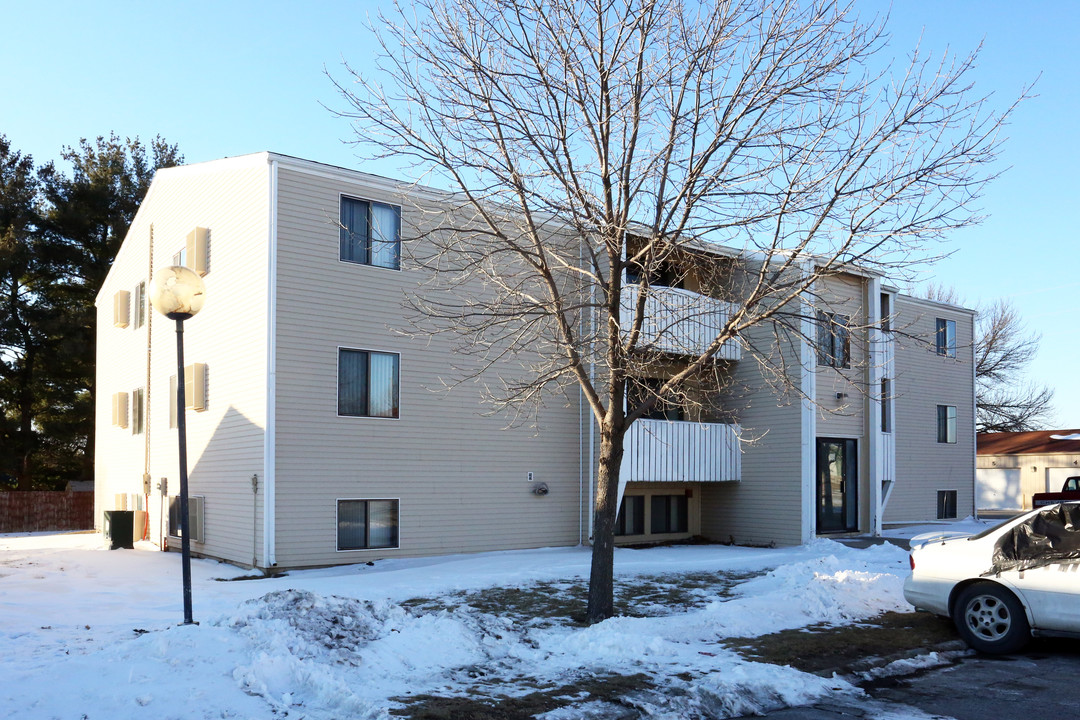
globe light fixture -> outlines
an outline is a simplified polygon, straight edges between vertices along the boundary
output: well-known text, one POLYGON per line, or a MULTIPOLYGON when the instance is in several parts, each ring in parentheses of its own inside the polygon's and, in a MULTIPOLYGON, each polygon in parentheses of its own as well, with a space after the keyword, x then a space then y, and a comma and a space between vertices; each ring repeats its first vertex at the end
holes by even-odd
POLYGON ((176 399, 179 454, 181 543, 184 620, 185 625, 194 624, 192 613, 191 584, 188 479, 186 427, 186 397, 183 343, 183 322, 196 314, 202 309, 206 292, 204 283, 200 275, 191 269, 183 266, 170 266, 156 272, 150 300, 155 310, 176 322, 177 344, 177 370, 176 399))
POLYGON ((185 320, 195 315, 202 309, 205 297, 205 285, 198 273, 184 266, 172 266, 159 270, 156 274, 150 300, 155 310, 173 320, 185 320))

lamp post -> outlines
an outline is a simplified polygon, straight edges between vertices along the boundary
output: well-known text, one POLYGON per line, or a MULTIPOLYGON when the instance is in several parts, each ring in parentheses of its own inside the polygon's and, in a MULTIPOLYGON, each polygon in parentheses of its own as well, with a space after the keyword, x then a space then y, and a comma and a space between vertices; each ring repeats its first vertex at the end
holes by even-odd
POLYGON ((179 443, 180 507, 184 620, 185 625, 194 623, 192 614, 189 521, 186 422, 185 412, 186 402, 183 345, 183 322, 200 312, 205 299, 205 286, 199 274, 185 266, 169 266, 157 272, 150 300, 155 310, 176 322, 177 344, 177 375, 176 392, 177 424, 179 443))

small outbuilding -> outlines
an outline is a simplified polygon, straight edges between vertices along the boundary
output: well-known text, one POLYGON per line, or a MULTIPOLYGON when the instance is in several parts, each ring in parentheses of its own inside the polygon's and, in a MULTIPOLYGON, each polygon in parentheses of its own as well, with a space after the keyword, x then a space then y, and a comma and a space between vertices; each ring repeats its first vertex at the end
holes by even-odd
POLYGON ((1032 508, 1032 494, 1059 491, 1067 478, 1080 475, 1080 429, 1043 431, 991 433, 977 435, 976 492, 976 504, 979 512, 991 514, 1026 510, 1032 508))

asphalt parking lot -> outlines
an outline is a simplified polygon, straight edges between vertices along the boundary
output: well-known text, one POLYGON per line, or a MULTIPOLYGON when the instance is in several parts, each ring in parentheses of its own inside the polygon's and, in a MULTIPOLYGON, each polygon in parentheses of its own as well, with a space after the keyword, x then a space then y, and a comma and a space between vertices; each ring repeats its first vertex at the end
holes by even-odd
POLYGON ((972 654, 961 656, 955 664, 927 670, 908 677, 877 680, 863 686, 867 694, 863 699, 819 703, 813 706, 783 710, 767 715, 778 720, 836 720, 840 718, 854 718, 899 720, 903 718, 953 718, 957 720, 1031 720, 1035 718, 1051 718, 1058 720, 1078 717, 1080 697, 1080 640, 1046 639, 1034 641, 1024 653, 997 657, 972 654))

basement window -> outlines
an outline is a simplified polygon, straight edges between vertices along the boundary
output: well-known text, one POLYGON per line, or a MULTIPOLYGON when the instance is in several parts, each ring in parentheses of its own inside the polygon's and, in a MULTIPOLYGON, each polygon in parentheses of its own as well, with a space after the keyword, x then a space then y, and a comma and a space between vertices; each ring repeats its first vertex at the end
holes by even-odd
POLYGON ((399 547, 398 528, 398 511, 399 501, 395 499, 343 499, 337 501, 337 550, 341 551, 386 548, 395 548, 399 547))

